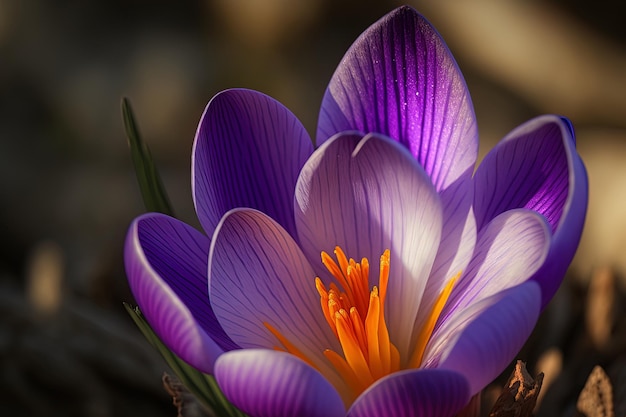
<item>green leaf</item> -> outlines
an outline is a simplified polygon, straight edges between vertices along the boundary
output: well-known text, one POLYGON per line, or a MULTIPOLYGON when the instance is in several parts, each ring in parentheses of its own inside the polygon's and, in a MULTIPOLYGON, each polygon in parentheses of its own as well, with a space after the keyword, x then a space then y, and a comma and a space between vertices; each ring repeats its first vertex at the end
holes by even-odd
POLYGON ((146 144, 142 141, 129 100, 126 97, 122 98, 121 109, 133 163, 145 206, 148 211, 155 212, 159 212, 173 216, 173 212, 166 192, 150 153, 149 149, 146 144))
POLYGON ((159 351, 167 363, 187 389, 211 411, 217 416, 222 417, 246 417, 246 415, 239 410, 226 399, 217 384, 214 377, 210 375, 202 373, 189 365, 172 352, 164 345, 145 320, 138 307, 134 308, 128 304, 124 303, 125 308, 148 341, 159 351))

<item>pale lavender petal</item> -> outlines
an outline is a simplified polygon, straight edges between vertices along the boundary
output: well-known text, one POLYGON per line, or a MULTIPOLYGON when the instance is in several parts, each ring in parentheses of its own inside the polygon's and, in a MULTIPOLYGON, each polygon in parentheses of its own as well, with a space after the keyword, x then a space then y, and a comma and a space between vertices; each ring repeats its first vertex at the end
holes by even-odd
POLYGON ((475 194, 474 207, 479 228, 483 227, 498 214, 513 208, 524 207, 538 212, 546 218, 554 235, 548 259, 535 278, 542 287, 543 307, 551 299, 559 285, 574 255, 579 243, 587 207, 588 191, 586 171, 576 150, 572 127, 567 119, 552 115, 546 115, 531 120, 511 132, 484 158, 475 175, 475 194))
POLYGON ((267 348, 282 347, 281 343, 268 329, 264 323, 270 324, 292 343, 305 355, 321 367, 324 363, 329 371, 330 367, 323 354, 324 349, 340 350, 337 340, 326 321, 320 306, 320 298, 315 286, 315 273, 304 255, 290 235, 273 220, 261 212, 250 209, 235 209, 226 214, 215 232, 209 259, 209 291, 212 306, 219 321, 228 335, 243 348, 267 348))
POLYGON ((441 241, 430 276, 429 275, 414 326, 413 337, 414 342, 429 316, 435 301, 450 279, 466 269, 472 257, 476 241, 477 232, 475 219, 471 205, 473 201, 473 189, 465 182, 457 182, 443 191, 440 195, 442 202, 444 217, 441 241))
POLYGON ((139 217, 132 223, 127 236, 125 248, 125 265, 130 287, 142 313, 165 345, 183 359, 201 371, 211 373, 216 358, 224 351, 239 348, 236 344, 226 335, 216 319, 209 302, 207 282, 207 267, 210 239, 191 227, 173 218, 161 214, 151 213, 139 217))
POLYGON ((439 192, 462 178, 467 179, 471 176, 477 156, 478 138, 475 116, 468 89, 461 73, 446 44, 429 22, 412 8, 405 6, 392 11, 365 31, 355 42, 343 58, 330 82, 321 106, 317 135, 318 146, 336 133, 354 129, 365 134, 372 132, 387 135, 405 145, 424 168, 439 192))
POLYGON ((531 280, 518 286, 476 303, 466 310, 456 312, 457 317, 434 334, 427 355, 426 367, 434 366, 458 372, 465 376, 470 384, 470 395, 476 394, 503 371, 514 358, 530 335, 538 319, 541 303, 541 291, 539 285, 531 280))
POLYGON ((524 209, 515 209, 501 214, 491 221, 479 234, 477 243, 472 260, 454 289, 442 314, 442 318, 464 309, 470 305, 497 293, 526 281, 538 270, 545 261, 551 242, 551 235, 549 227, 543 217, 535 212, 524 209))
POLYGON ((476 240, 477 228, 472 206, 473 200, 473 188, 468 182, 458 181, 440 193, 443 211, 443 225, 441 241, 431 276, 429 280, 437 282, 442 280, 446 280, 460 271, 465 269, 470 259, 476 240))
POLYGON ((404 147, 388 138, 377 135, 369 135, 363 138, 356 134, 345 134, 337 136, 320 147, 303 168, 296 190, 296 225, 301 246, 313 264, 321 266, 320 251, 331 253, 338 244, 348 256, 356 259, 367 258, 371 264, 370 285, 378 285, 378 265, 381 254, 388 248, 391 253, 390 275, 386 306, 390 335, 403 357, 408 354, 411 333, 422 294, 440 242, 442 215, 439 197, 428 177, 404 147))
POLYGON ((348 417, 452 417, 466 405, 469 400, 469 384, 463 375, 453 371, 434 369, 415 369, 395 373, 379 381, 373 385, 358 398, 348 412, 348 417))
POLYGON ((215 368, 215 377, 226 398, 242 411, 253 417, 341 417, 345 415, 345 408, 338 393, 320 373, 294 356, 283 352, 257 349, 245 349, 224 354, 218 360, 215 368))
POLYGON ((419 308, 413 331, 413 341, 417 338, 421 329, 430 315, 434 304, 437 298, 449 281, 459 273, 466 271, 475 250, 477 231, 472 209, 466 214, 464 223, 462 228, 454 230, 447 228, 448 224, 444 224, 444 233, 449 232, 442 239, 436 259, 430 276, 426 285, 424 293, 419 308))
POLYGON ((225 90, 215 96, 207 106, 197 130, 192 159, 192 182, 194 202, 199 219, 207 234, 211 236, 220 219, 228 210, 238 207, 256 208, 268 214, 291 233, 295 232, 293 214, 293 198, 295 185, 300 169, 313 150, 312 143, 309 136, 300 122, 288 109, 274 99, 256 91, 240 89, 225 90))

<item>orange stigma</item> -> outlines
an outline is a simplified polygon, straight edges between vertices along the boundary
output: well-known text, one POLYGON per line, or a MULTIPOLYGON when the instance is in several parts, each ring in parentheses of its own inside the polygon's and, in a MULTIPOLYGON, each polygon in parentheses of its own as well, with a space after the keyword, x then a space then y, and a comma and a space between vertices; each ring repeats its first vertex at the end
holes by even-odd
POLYGON ((325 251, 321 254, 323 263, 339 284, 331 283, 328 291, 318 276, 315 281, 316 288, 320 296, 321 307, 328 324, 334 332, 340 343, 343 352, 343 356, 329 349, 324 354, 351 389, 355 397, 375 381, 400 369, 400 356, 397 348, 391 343, 384 315, 384 305, 389 276, 390 250, 385 250, 380 259, 379 285, 369 290, 369 261, 364 257, 359 264, 352 259, 348 260, 341 248, 335 247, 336 263, 325 251))

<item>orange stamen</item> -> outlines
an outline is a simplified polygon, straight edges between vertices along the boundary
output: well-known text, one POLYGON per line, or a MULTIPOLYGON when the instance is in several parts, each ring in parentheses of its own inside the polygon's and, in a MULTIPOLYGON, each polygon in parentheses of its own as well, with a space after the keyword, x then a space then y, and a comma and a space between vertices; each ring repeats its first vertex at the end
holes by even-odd
MULTIPOLYGON (((322 261, 341 287, 341 297, 331 297, 331 293, 339 293, 340 289, 337 285, 331 284, 327 304, 325 305, 324 292, 319 290, 324 317, 334 317, 334 323, 329 323, 340 343, 344 358, 341 363, 337 359, 338 354, 333 351, 331 363, 348 383, 356 396, 375 381, 392 372, 399 370, 400 366, 399 354, 396 347, 391 343, 384 315, 384 300, 386 295, 389 273, 390 251, 386 250, 381 257, 380 266, 379 287, 374 286, 369 292, 369 262, 365 257, 358 263, 352 259, 348 259, 340 247, 335 247, 336 263, 326 252, 322 252, 322 261), (347 365, 352 372, 344 371, 347 365)), ((324 288, 322 283, 317 283, 318 278, 315 286, 324 288)), ((327 358, 332 354, 326 353, 327 358)))
POLYGON ((450 279, 436 300, 427 318, 418 335, 417 340, 413 354, 409 362, 409 367, 416 368, 420 368, 427 345, 429 341, 437 321, 447 301, 451 294, 453 288, 461 273, 460 271, 457 275, 450 279))
POLYGON ((320 370, 315 364, 294 345, 276 329, 270 324, 266 322, 263 322, 264 326, 277 338, 284 347, 284 349, 277 346, 273 348, 276 350, 288 352, 301 359, 316 369, 320 370))

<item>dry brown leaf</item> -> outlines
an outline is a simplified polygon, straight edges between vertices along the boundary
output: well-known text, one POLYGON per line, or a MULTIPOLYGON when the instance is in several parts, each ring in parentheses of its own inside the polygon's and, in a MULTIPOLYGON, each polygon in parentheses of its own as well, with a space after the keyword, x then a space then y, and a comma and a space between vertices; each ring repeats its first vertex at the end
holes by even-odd
POLYGON ((493 407, 489 415, 491 417, 531 417, 538 397, 540 392, 543 379, 543 373, 538 374, 535 380, 528 373, 524 362, 518 360, 514 370, 493 407))

